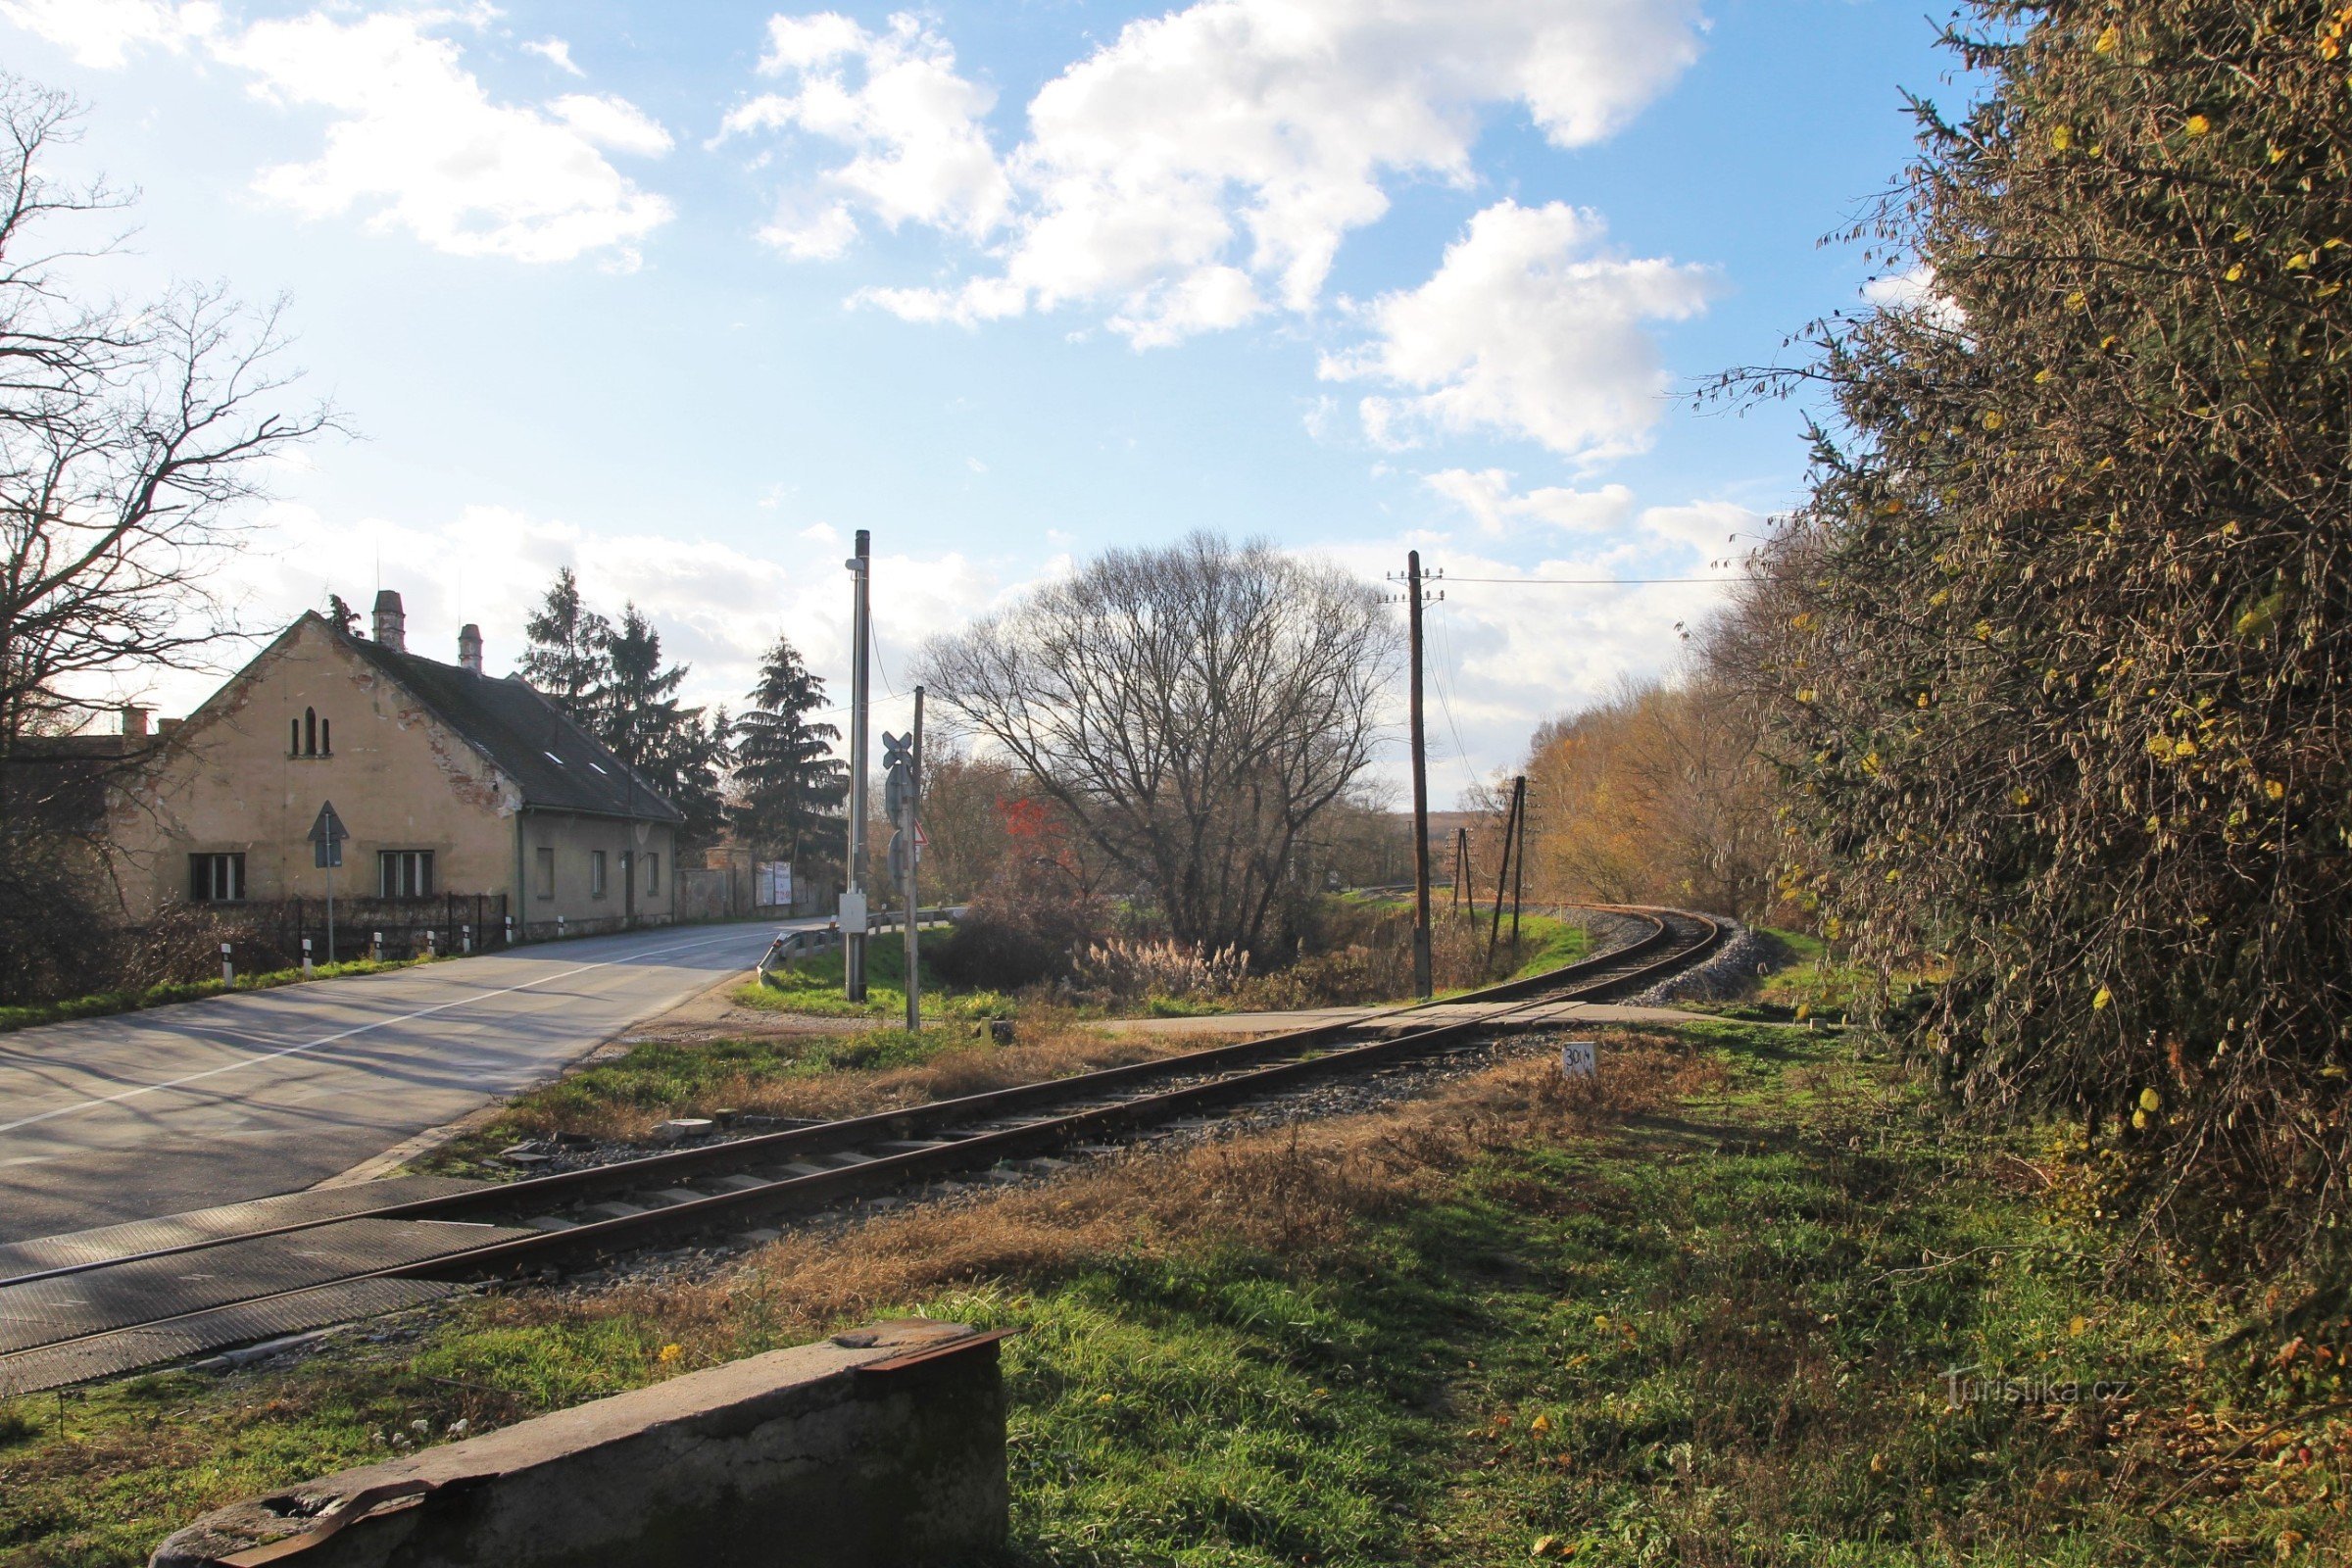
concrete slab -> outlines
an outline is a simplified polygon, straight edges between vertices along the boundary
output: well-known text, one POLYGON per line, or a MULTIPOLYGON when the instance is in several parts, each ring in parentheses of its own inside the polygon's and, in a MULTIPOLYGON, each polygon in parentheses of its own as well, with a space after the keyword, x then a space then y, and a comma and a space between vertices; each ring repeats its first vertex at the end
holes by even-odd
POLYGON ((150 1568, 199 1568, 240 1555, 298 1551, 304 1568, 911 1568, 978 1559, 1003 1547, 1007 1529, 1004 1391, 993 1337, 957 1324, 913 1320, 879 1325, 704 1371, 381 1464, 348 1471, 217 1511, 162 1544, 150 1568))

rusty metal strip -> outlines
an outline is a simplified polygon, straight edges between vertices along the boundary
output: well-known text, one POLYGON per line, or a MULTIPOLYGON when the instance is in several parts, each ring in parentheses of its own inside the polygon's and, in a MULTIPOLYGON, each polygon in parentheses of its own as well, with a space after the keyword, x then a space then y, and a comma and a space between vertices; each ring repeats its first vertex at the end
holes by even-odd
POLYGON ((985 1346, 990 1346, 1024 1332, 1020 1326, 987 1331, 910 1351, 884 1360, 861 1364, 854 1369, 858 1376, 894 1374, 932 1362, 950 1358, 985 1346))

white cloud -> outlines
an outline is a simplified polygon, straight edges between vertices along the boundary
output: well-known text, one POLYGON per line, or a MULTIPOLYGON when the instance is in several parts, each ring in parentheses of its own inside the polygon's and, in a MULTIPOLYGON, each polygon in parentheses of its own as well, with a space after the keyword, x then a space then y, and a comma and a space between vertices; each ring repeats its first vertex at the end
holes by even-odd
MULTIPOLYGON (((247 73, 254 95, 272 104, 328 110, 324 145, 318 158, 265 169, 253 184, 264 199, 316 219, 361 209, 377 229, 404 229, 445 253, 555 263, 601 250, 634 265, 633 243, 671 217, 670 205, 616 171, 602 150, 653 157, 670 146, 668 133, 633 106, 615 97, 566 96, 544 108, 495 101, 463 63, 463 50, 443 30, 487 23, 490 10, 416 10, 354 15, 337 6, 231 29, 214 5, 144 0, 0 0, 0 15, 66 47, 90 64, 119 65, 134 46, 200 47, 214 60, 247 73)), ((568 54, 551 39, 548 58, 568 66, 568 54)))
POLYGON ((1937 288, 1935 268, 1924 261, 1895 273, 1882 275, 1869 280, 1860 292, 1865 302, 1881 310, 1901 313, 1915 313, 1932 324, 1957 330, 1965 318, 1957 304, 1937 288))
MULTIPOLYGON (((410 651, 455 663, 459 626, 477 622, 484 632, 486 668, 497 675, 511 670, 523 649, 522 625, 560 566, 573 566, 589 604, 612 615, 632 600, 661 630, 665 658, 693 665, 683 696, 691 704, 740 709, 761 657, 779 632, 788 635, 828 684, 834 703, 846 703, 851 578, 839 565, 840 536, 820 523, 802 534, 825 554, 786 561, 709 538, 594 531, 500 506, 465 506, 438 519, 330 518, 307 507, 281 503, 268 509, 237 571, 243 621, 266 638, 335 591, 365 613, 376 584, 365 564, 343 575, 321 576, 318 563, 381 557, 382 585, 403 594, 410 651)), ((877 646, 884 666, 895 673, 908 668, 923 636, 961 626, 999 604, 1018 586, 998 565, 956 553, 927 558, 886 553, 874 558, 877 646)), ((219 685, 217 674, 169 674, 144 694, 167 713, 184 713, 219 685)), ((877 723, 905 716, 878 707, 877 723)))
POLYGON ((1556 146, 1579 146, 1606 135, 1658 94, 1696 55, 1696 0, 1202 0, 1171 14, 1135 22, 1040 90, 1028 107, 1028 137, 1000 161, 991 153, 984 122, 993 94, 954 74, 951 48, 914 16, 900 15, 878 35, 836 14, 773 19, 763 71, 789 78, 790 90, 750 101, 728 119, 730 132, 788 127, 842 143, 854 157, 792 198, 767 239, 791 255, 838 255, 859 211, 893 226, 911 218, 988 243, 1003 270, 935 289, 869 289, 858 298, 919 320, 971 321, 1078 304, 1104 307, 1111 326, 1142 348, 1235 324, 1270 309, 1312 310, 1345 235, 1386 214, 1390 179, 1434 176, 1468 186, 1483 112, 1518 104, 1556 146))
POLYGON ((0 0, 0 17, 64 48, 80 65, 107 70, 123 65, 135 46, 156 46, 178 52, 204 37, 220 24, 220 8, 210 4, 172 4, 166 0, 0 0))
POLYGON ((1704 555, 1711 569, 1727 569, 1760 540, 1767 518, 1745 507, 1723 501, 1697 501, 1679 506, 1645 508, 1639 524, 1647 534, 1704 555))
POLYGON ((761 238, 798 259, 836 257, 855 239, 858 210, 893 229, 910 220, 980 238, 1002 221, 1011 191, 987 138, 984 122, 996 95, 956 74, 954 50, 910 16, 895 16, 882 33, 870 32, 850 19, 829 13, 804 18, 773 17, 760 71, 784 86, 744 103, 725 118, 719 139, 760 131, 793 130, 848 146, 855 155, 808 188, 787 192, 761 238))
POLYGON ((550 107, 556 117, 589 142, 614 151, 655 158, 668 151, 674 143, 667 130, 632 105, 616 96, 576 94, 558 97, 550 107))
MULTIPOLYGON (((1583 540, 1578 546, 1529 563, 1503 560, 1438 533, 1360 543, 1326 552, 1369 581, 1399 569, 1407 549, 1419 549, 1426 567, 1444 569, 1445 599, 1427 611, 1430 772, 1433 800, 1447 804, 1468 786, 1510 772, 1524 760, 1535 727, 1546 718, 1605 699, 1623 678, 1660 675, 1673 669, 1683 654, 1679 627, 1694 626, 1724 602, 1725 587, 1715 581, 1592 584, 1586 580, 1695 575, 1655 569, 1658 542, 1640 527, 1583 540)), ((1383 758, 1383 775, 1401 786, 1407 774, 1400 743, 1383 758)), ((1399 692, 1381 717, 1399 736, 1405 717, 1399 692)))
POLYGON ((1663 408, 1669 381, 1645 322, 1689 318, 1703 310, 1716 285, 1708 270, 1659 259, 1622 259, 1602 250, 1604 226, 1597 215, 1557 203, 1526 209, 1507 199, 1477 214, 1431 278, 1417 288, 1384 295, 1368 309, 1380 336, 1351 353, 1325 357, 1320 372, 1327 380, 1370 379, 1412 390, 1409 396, 1367 396, 1359 406, 1369 435, 1383 444, 1407 445, 1424 429, 1526 437, 1588 465, 1642 450, 1663 408))
POLYGON ((585 76, 585 72, 572 60, 567 42, 560 38, 552 37, 543 40, 527 41, 520 46, 526 51, 538 55, 572 76, 585 76))
MULTIPOLYGON (((1512 489, 1510 473, 1494 468, 1476 470, 1450 468, 1423 475, 1424 484, 1467 513, 1483 536, 1496 538, 1514 534, 1519 523, 1537 523, 1591 540, 1609 539, 1623 549, 1668 550, 1686 562, 1692 551, 1703 557, 1710 572, 1727 569, 1745 553, 1739 539, 1759 540, 1767 519, 1746 507, 1724 501, 1698 500, 1679 505, 1639 508, 1633 490, 1615 482, 1591 491, 1545 486, 1521 493, 1512 489)), ((1676 566, 1673 574, 1689 574, 1689 566, 1676 566)))
POLYGON ((1498 536, 1511 532, 1514 521, 1533 521, 1570 532, 1587 533, 1622 527, 1634 514, 1635 494, 1623 484, 1609 484, 1597 490, 1583 491, 1561 487, 1544 487, 1522 494, 1512 492, 1509 473, 1495 467, 1477 471, 1453 468, 1424 475, 1424 483, 1470 514, 1484 535, 1498 536))

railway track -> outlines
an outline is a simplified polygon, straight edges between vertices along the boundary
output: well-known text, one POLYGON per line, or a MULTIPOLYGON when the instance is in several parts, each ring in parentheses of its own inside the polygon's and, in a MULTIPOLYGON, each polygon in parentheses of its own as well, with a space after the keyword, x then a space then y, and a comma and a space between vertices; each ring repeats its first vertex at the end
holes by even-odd
POLYGON ((1724 936, 1718 921, 1678 910, 1614 908, 1649 928, 1634 941, 1558 970, 1360 1019, 877 1113, 703 1145, 619 1162, 494 1185, 412 1177, 0 1247, 0 1396, 59 1387, 432 1300, 472 1280, 548 1273, 839 1208, 850 1202, 979 1173, 1047 1168, 1060 1151, 1099 1152, 1141 1130, 1272 1099, 1315 1081, 1444 1053, 1544 1006, 1630 995, 1705 957, 1724 936))

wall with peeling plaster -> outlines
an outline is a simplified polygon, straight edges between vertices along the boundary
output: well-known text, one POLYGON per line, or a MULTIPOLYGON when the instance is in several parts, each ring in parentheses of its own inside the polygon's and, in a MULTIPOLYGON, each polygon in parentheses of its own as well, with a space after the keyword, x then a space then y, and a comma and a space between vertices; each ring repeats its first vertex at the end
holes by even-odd
POLYGON ((322 803, 331 800, 351 835, 333 882, 339 896, 374 896, 380 851, 432 851, 435 893, 507 894, 532 935, 553 935, 559 915, 570 931, 617 927, 626 908, 620 884, 623 853, 632 855, 634 913, 640 923, 665 923, 674 911, 675 845, 669 826, 529 809, 514 782, 395 681, 343 646, 322 622, 308 617, 289 629, 166 740, 156 765, 112 804, 109 830, 125 864, 122 879, 132 921, 188 895, 190 855, 243 853, 249 901, 323 897, 328 873, 314 867, 309 833, 322 803), (538 898, 531 852, 543 844, 558 851, 557 896, 538 898), (331 739, 315 757, 290 744, 306 713, 315 713, 331 739), (589 855, 604 850, 610 872, 606 897, 590 894, 589 855), (647 888, 651 856, 659 856, 659 885, 647 888))

